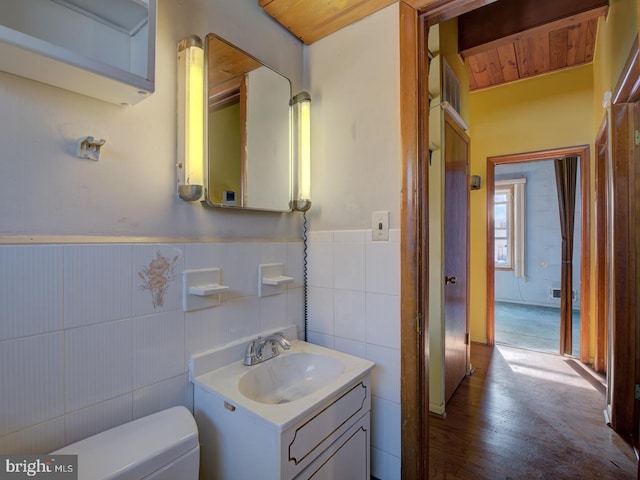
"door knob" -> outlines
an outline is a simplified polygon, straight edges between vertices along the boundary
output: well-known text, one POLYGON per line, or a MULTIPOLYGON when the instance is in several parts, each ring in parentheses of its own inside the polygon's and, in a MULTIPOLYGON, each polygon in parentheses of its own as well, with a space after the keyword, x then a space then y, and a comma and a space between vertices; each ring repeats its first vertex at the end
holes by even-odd
POLYGON ((450 284, 456 284, 457 282, 457 278, 454 276, 448 277, 450 276, 445 276, 445 285, 450 284))

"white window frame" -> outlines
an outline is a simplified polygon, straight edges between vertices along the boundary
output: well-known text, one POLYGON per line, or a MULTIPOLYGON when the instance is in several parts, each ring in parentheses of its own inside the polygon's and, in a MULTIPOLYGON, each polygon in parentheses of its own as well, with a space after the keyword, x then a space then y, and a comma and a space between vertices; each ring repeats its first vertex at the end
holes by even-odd
MULTIPOLYGON (((515 278, 525 278, 525 192, 526 178, 515 178, 495 181, 494 202, 494 215, 495 213, 495 205, 500 204, 507 204, 507 241, 510 246, 509 259, 507 264, 502 264, 494 263, 496 270, 513 270, 515 278), (507 192, 507 202, 495 202, 495 196, 507 192)), ((495 237, 495 224, 494 227, 494 240, 500 237, 495 237)))

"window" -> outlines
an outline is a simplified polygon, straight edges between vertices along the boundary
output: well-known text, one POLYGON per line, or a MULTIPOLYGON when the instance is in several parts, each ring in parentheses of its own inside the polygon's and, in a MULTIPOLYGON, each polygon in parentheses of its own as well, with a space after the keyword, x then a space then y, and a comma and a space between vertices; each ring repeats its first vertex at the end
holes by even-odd
POLYGON ((461 104, 460 83, 455 73, 448 63, 443 59, 442 100, 444 102, 448 102, 459 115, 461 112, 461 104))
POLYGON ((506 187, 496 187, 494 204, 495 214, 495 232, 494 236, 495 246, 495 266, 499 269, 507 269, 511 271, 513 264, 513 185, 506 187))
POLYGON ((500 180, 495 182, 494 209, 494 258, 495 268, 501 270, 513 270, 516 277, 524 277, 524 259, 525 241, 524 227, 525 221, 524 198, 524 190, 527 178, 516 178, 518 179, 500 180))

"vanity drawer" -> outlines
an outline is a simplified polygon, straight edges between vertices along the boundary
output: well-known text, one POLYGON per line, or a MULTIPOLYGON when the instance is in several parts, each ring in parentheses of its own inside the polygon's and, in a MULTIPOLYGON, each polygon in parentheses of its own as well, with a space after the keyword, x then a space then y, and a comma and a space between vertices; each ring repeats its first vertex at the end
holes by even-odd
POLYGON ((370 413, 366 413, 363 417, 318 457, 295 478, 295 480, 370 480, 370 413))
POLYGON ((284 478, 292 478, 300 472, 364 415, 370 411, 370 376, 366 377, 353 384, 339 394, 328 404, 318 409, 282 434, 281 464, 284 478))

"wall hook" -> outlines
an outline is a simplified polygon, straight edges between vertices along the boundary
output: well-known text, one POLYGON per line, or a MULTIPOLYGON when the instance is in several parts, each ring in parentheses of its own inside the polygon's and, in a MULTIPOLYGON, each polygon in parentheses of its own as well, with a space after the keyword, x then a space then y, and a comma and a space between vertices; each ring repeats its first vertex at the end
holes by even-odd
POLYGON ((97 161, 99 160, 101 148, 107 141, 103 139, 96 139, 92 136, 89 136, 78 139, 76 146, 76 157, 97 161))

